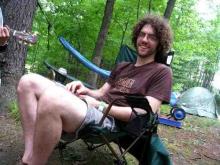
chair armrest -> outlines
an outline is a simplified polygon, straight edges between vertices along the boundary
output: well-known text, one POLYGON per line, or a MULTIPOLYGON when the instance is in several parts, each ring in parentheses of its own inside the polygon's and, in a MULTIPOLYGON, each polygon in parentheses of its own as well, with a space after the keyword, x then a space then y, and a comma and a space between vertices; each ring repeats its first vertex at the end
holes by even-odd
MULTIPOLYGON (((62 84, 64 84, 64 83, 67 79, 71 81, 81 81, 76 78, 66 73, 61 72, 61 71, 62 70, 58 69, 50 64, 45 60, 44 63, 47 68, 52 72, 52 76, 50 76, 51 79, 62 84)), ((94 87, 93 87, 87 83, 83 82, 83 84, 87 87, 91 89, 94 89, 94 87)))
POLYGON ((134 109, 136 108, 140 108, 146 111, 146 114, 153 115, 155 115, 152 110, 150 105, 149 104, 148 99, 141 95, 125 95, 124 98, 120 99, 114 99, 108 106, 104 113, 102 118, 99 123, 100 127, 101 126, 104 120, 107 116, 109 113, 111 109, 111 108, 115 103, 116 102, 120 100, 126 100, 128 104, 131 108, 133 113, 137 116, 139 116, 136 110, 134 109))

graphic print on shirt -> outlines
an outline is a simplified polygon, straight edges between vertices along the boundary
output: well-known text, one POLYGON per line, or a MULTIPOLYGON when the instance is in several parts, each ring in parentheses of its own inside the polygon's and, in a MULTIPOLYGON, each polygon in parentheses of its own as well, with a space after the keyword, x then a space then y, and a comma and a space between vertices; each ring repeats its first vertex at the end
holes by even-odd
POLYGON ((130 90, 135 81, 134 79, 126 78, 121 78, 117 81, 116 81, 115 85, 117 89, 121 92, 126 93, 130 93, 130 90))

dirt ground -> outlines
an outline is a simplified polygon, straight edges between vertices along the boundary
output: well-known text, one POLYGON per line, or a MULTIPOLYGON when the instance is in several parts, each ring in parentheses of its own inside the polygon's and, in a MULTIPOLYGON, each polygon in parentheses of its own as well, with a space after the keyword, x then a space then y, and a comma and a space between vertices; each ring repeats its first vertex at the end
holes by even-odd
MULTIPOLYGON (((178 129, 162 125, 159 126, 159 133, 161 137, 168 149, 171 155, 174 165, 220 165, 220 122, 211 120, 205 121, 197 117, 193 117, 189 116, 185 121, 182 129, 178 129)), ((23 148, 22 131, 20 124, 16 122, 12 119, 10 117, 0 116, 0 165, 16 165, 19 161, 22 155, 24 147, 23 148)), ((66 165, 91 165, 95 164, 98 165, 102 165, 104 164, 109 165, 113 164, 112 156, 111 155, 106 147, 102 147, 99 149, 91 152, 87 150, 86 146, 80 141, 78 141, 64 151, 64 159, 63 164, 66 165)), ((47 165, 62 165, 59 157, 59 152, 55 150, 50 159, 47 165)), ((137 161, 131 156, 126 156, 129 165, 137 164, 137 161)))

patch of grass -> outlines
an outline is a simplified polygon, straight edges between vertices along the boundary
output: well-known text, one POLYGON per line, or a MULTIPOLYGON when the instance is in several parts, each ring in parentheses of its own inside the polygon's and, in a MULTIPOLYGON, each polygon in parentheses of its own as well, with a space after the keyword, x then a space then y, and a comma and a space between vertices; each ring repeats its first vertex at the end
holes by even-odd
POLYGON ((160 109, 161 113, 162 114, 170 114, 171 106, 169 105, 161 105, 161 111, 160 109))
POLYGON ((220 124, 220 121, 217 119, 213 119, 204 117, 200 117, 196 116, 187 115, 185 119, 184 120, 184 129, 189 130, 199 129, 203 128, 207 128, 213 126, 218 126, 219 128, 220 124))
POLYGON ((13 119, 14 117, 15 121, 20 121, 20 116, 17 103, 16 101, 12 101, 9 105, 9 114, 13 119))

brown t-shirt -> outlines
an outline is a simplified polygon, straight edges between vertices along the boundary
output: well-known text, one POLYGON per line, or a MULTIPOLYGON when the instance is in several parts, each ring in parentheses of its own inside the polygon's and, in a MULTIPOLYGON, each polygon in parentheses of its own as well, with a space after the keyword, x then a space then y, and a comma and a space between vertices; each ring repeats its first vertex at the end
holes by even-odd
MULTIPOLYGON (((106 102, 109 103, 115 99, 117 98, 121 98, 126 94, 133 94, 146 96, 150 96, 158 99, 164 102, 169 102, 171 93, 172 77, 172 73, 171 69, 167 66, 166 65, 154 62, 149 63, 138 67, 134 66, 134 63, 129 63, 125 62, 117 65, 113 70, 107 82, 111 85, 110 89, 101 99, 106 102)), ((115 104, 121 106, 128 106, 126 102, 127 101, 120 101, 115 104)))

